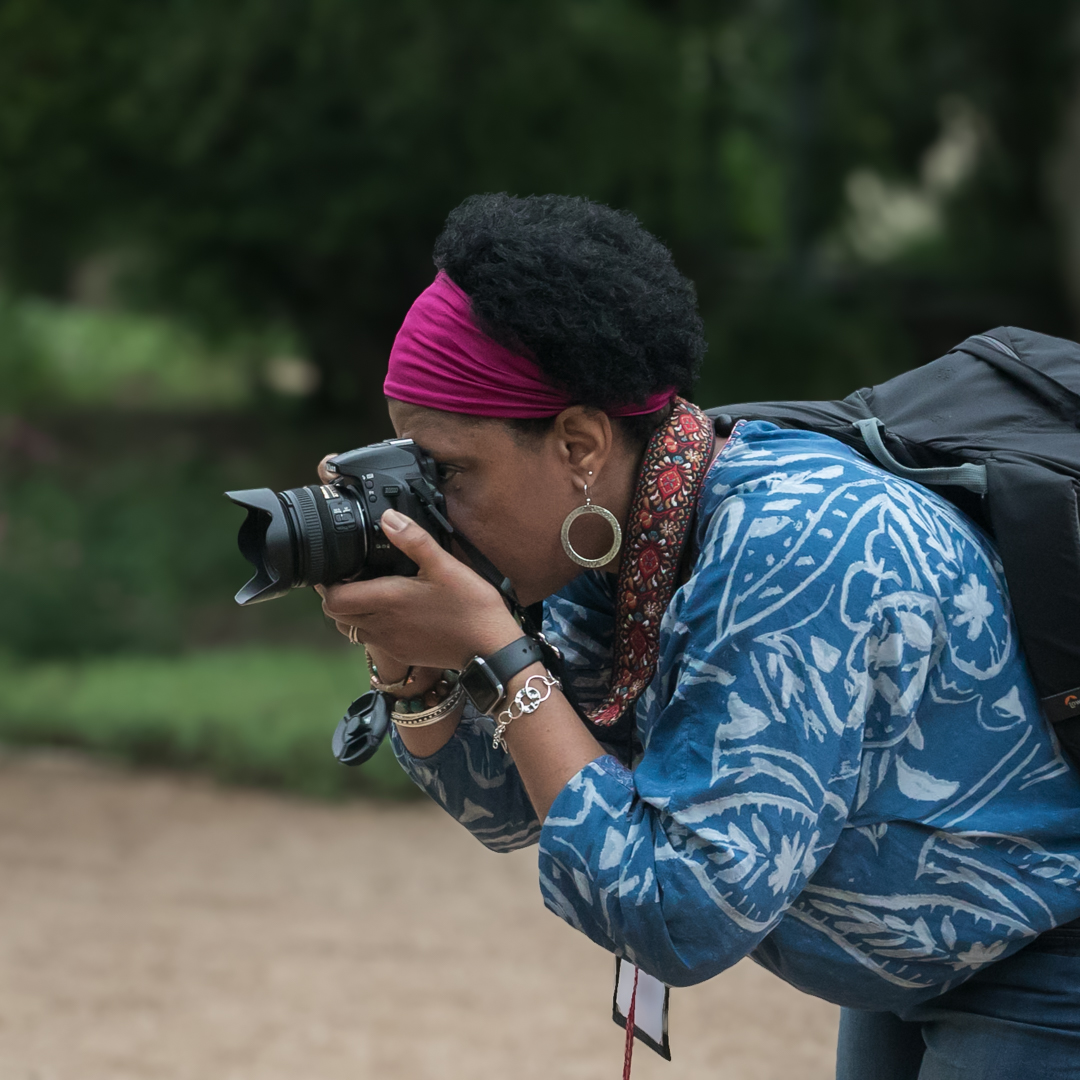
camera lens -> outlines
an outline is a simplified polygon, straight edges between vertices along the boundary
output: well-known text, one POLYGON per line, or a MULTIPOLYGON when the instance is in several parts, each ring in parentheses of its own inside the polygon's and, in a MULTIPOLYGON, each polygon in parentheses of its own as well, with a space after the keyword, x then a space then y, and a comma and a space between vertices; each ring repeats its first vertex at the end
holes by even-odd
POLYGON ((227 498, 249 511, 237 538, 242 555, 255 567, 255 575, 235 596, 241 606, 276 598, 294 588, 339 582, 359 574, 366 562, 371 521, 360 496, 349 486, 311 485, 276 493, 268 488, 226 492, 227 498))

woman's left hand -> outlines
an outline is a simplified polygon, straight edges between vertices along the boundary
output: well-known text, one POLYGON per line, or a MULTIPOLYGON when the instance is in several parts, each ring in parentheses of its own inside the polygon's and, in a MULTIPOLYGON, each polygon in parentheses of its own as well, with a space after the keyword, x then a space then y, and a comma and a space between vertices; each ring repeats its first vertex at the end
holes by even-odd
POLYGON ((355 626, 358 640, 371 644, 404 665, 459 670, 475 655, 488 655, 522 635, 520 629, 496 590, 468 567, 442 548, 428 532, 400 512, 389 510, 382 515, 381 522, 385 537, 418 565, 417 577, 388 576, 365 581, 329 586, 323 591, 323 611, 340 625, 355 626))

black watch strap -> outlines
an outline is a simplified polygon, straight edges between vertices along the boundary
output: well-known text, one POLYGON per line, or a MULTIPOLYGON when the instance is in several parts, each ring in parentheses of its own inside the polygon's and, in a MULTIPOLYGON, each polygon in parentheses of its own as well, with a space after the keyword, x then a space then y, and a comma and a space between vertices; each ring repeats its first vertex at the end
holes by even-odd
POLYGON ((487 657, 475 657, 461 673, 461 685, 477 709, 482 712, 490 713, 500 705, 505 697, 505 690, 512 678, 524 669, 534 663, 544 663, 545 657, 540 645, 532 636, 524 635, 487 657))
POLYGON ((544 661, 544 655, 538 642, 528 635, 524 635, 483 660, 504 686, 517 674, 531 664, 544 661))

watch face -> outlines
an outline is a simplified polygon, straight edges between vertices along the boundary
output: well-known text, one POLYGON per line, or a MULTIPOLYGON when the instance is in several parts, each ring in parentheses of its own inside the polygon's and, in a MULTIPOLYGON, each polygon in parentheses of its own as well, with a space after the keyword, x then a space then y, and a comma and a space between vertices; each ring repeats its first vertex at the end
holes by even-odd
POLYGON ((483 713, 490 713, 501 701, 505 694, 505 688, 482 658, 476 656, 461 673, 459 682, 476 709, 483 713))

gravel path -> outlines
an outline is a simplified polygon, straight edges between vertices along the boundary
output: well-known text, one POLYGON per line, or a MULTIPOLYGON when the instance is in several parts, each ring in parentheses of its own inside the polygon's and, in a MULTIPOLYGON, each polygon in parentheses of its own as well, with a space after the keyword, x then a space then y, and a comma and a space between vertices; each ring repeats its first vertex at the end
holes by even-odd
MULTIPOLYGON (((430 804, 318 804, 168 775, 133 773, 62 754, 0 755, 0 1080, 482 1080, 487 1077, 601 1079, 621 1076, 622 1036, 610 1020, 612 960, 543 909, 536 883, 533 851, 500 857, 484 850, 430 804)), ((831 1076, 837 1012, 745 962, 709 983, 672 993, 672 1064, 639 1046, 634 1061, 635 1079, 827 1080, 831 1076)))

